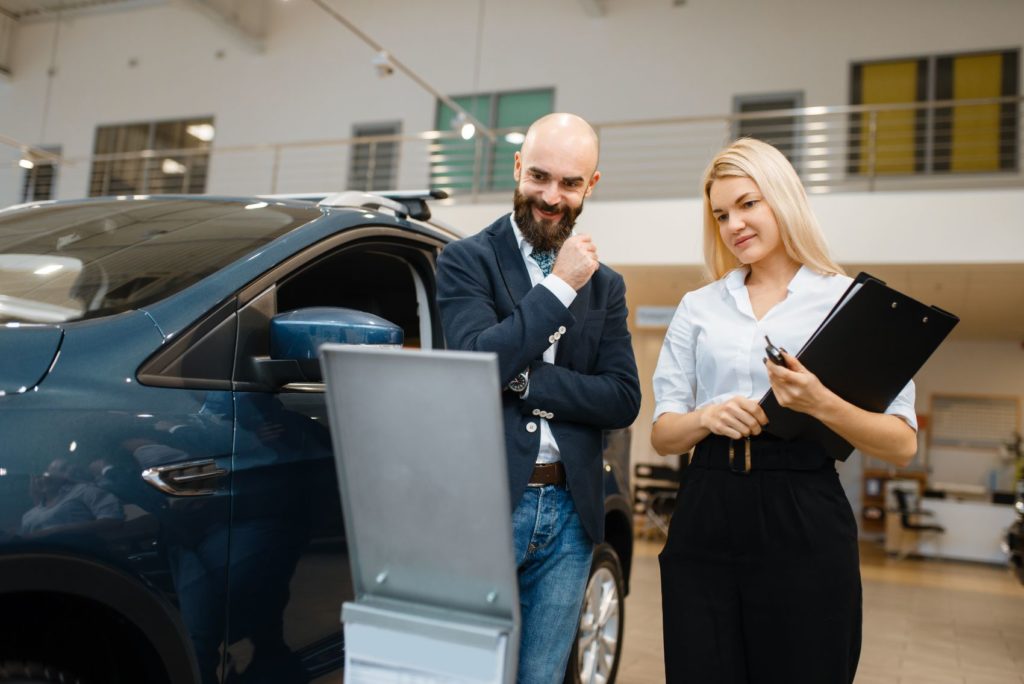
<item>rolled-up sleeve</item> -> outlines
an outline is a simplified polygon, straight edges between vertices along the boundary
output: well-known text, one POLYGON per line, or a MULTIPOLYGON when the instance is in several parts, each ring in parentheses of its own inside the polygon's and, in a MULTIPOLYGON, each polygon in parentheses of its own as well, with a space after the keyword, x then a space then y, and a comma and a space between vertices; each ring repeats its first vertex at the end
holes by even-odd
POLYGON ((916 390, 914 383, 910 381, 890 404, 885 411, 886 414, 899 416, 905 420, 911 428, 917 431, 918 427, 915 408, 916 390))
POLYGON ((685 296, 680 303, 670 323, 662 347, 653 379, 653 386, 656 404, 653 418, 654 422, 663 414, 668 412, 684 414, 694 410, 696 402, 696 385, 694 335, 692 321, 687 309, 687 304, 685 296))

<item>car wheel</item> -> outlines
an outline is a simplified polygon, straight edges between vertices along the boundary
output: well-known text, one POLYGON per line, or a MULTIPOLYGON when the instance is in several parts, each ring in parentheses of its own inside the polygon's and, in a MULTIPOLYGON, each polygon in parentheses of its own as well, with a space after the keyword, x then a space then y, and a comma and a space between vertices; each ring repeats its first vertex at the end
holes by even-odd
POLYGON ((80 684, 83 680, 71 673, 59 668, 35 662, 11 661, 0 661, 0 682, 7 684, 80 684))
POLYGON ((624 585, 621 567, 617 554, 609 544, 601 544, 595 550, 583 604, 576 642, 571 653, 565 681, 571 684, 609 684, 614 681, 620 660, 624 623, 624 585))

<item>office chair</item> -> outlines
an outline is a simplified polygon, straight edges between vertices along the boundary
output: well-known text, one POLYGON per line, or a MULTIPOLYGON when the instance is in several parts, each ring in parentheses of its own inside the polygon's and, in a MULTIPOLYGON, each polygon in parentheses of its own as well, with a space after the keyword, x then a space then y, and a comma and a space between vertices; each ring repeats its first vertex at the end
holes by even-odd
POLYGON ((892 490, 898 505, 901 524, 901 532, 897 559, 901 560, 907 557, 911 551, 915 550, 920 539, 926 535, 933 535, 937 540, 946 531, 943 526, 932 523, 922 522, 923 519, 933 515, 930 511, 924 510, 916 505, 912 505, 908 493, 904 490, 897 488, 892 490))
MULTIPOLYGON (((639 463, 634 466, 634 512, 642 517, 642 527, 637 531, 637 535, 651 539, 667 539, 670 519, 675 507, 681 470, 673 467, 639 463)), ((685 463, 685 454, 681 460, 685 463)))

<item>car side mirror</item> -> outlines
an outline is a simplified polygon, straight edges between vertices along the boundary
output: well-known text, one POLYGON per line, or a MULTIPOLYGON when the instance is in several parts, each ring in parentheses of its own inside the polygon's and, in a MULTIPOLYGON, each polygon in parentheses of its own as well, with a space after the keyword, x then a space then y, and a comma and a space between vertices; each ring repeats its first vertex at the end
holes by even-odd
POLYGON ((321 345, 328 343, 368 345, 401 346, 404 340, 404 331, 400 326, 373 314, 350 309, 327 307, 312 307, 275 315, 270 322, 270 357, 256 360, 258 374, 267 385, 276 388, 292 383, 322 383, 322 376, 318 356, 321 345))

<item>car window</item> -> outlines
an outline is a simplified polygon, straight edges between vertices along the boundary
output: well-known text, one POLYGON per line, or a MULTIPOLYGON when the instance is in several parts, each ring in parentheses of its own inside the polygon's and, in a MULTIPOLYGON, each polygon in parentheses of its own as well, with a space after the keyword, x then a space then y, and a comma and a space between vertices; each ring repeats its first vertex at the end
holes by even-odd
POLYGON ((418 249, 382 244, 354 247, 318 260, 278 284, 277 291, 277 312, 281 313, 301 308, 325 306, 353 309, 377 315, 401 327, 404 332, 404 346, 419 348, 433 346, 428 287, 432 288, 432 276, 424 277, 423 268, 417 268, 416 263, 425 264, 426 257, 418 249))
POLYGON ((138 308, 172 295, 292 229, 320 216, 319 209, 290 206, 281 203, 232 201, 196 198, 123 198, 68 204, 35 205, 13 210, 0 211, 0 322, 56 323, 94 318, 138 308))

